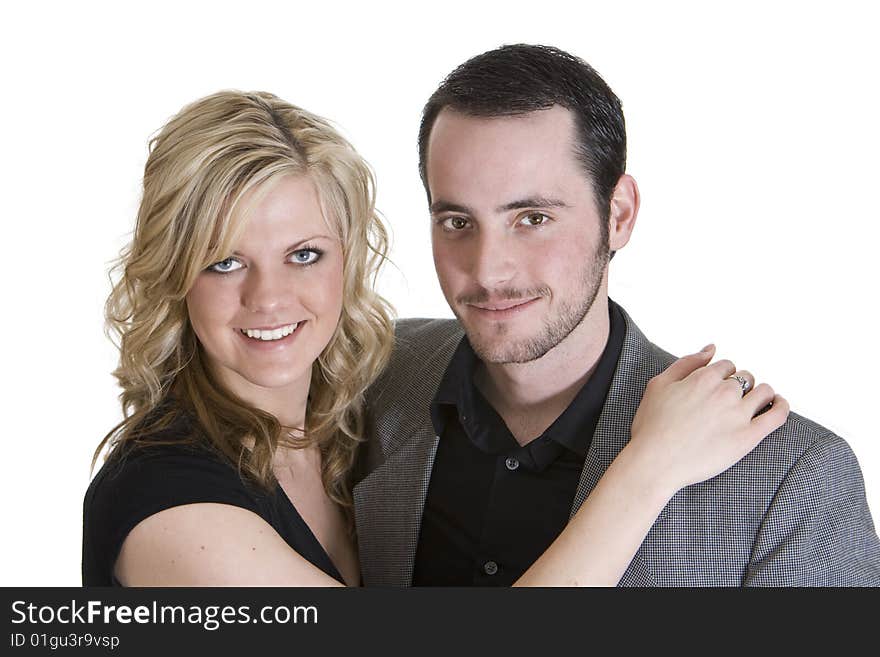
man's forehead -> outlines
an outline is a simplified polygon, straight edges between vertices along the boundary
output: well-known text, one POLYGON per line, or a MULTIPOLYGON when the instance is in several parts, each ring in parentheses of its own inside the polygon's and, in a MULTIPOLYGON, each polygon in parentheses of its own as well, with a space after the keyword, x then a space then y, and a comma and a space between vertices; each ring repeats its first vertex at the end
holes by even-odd
POLYGON ((431 212, 456 211, 453 207, 440 211, 441 204, 462 206, 479 205, 482 210, 502 211, 524 207, 560 207, 571 204, 572 189, 589 185, 576 154, 576 144, 570 112, 558 106, 553 108, 516 116, 492 117, 473 117, 451 110, 444 116, 440 116, 431 135, 427 160, 427 179, 432 202, 431 212))
MULTIPOLYGON (((557 106, 553 108, 514 116, 492 117, 474 117, 450 110, 440 116, 430 135, 426 164, 428 180, 436 183, 441 179, 459 186, 470 180, 490 182, 496 186, 503 185, 507 178, 526 177, 539 179, 558 174, 562 168, 571 170, 578 169, 577 140, 570 111, 557 106)), ((547 193, 546 184, 527 192, 547 193)))
POLYGON ((429 142, 429 147, 438 137, 442 139, 450 132, 466 131, 472 133, 485 133, 490 134, 526 132, 555 132, 566 138, 574 138, 574 116, 571 111, 559 105, 554 105, 548 108, 523 113, 492 116, 477 115, 446 106, 438 114, 431 131, 429 142))

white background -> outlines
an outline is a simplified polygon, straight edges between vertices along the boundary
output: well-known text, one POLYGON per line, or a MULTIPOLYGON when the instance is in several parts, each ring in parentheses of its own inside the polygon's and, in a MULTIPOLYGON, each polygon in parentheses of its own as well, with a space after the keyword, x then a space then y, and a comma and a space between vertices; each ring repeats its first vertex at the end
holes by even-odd
POLYGON ((555 44, 584 58, 602 74, 623 101, 628 125, 629 167, 641 186, 643 204, 633 239, 611 264, 611 295, 627 309, 650 339, 676 354, 698 349, 708 342, 787 396, 793 408, 848 438, 862 466, 872 511, 880 514, 880 450, 877 445, 877 262, 878 54, 874 3, 824 3, 458 2, 412 3, 182 2, 136 3, 17 3, 4 9, 0 54, 2 77, 0 168, 3 193, 3 370, 2 585, 79 585, 81 508, 93 447, 119 417, 114 380, 115 351, 102 332, 102 304, 109 291, 106 269, 133 225, 148 137, 188 101, 223 88, 267 90, 334 120, 377 171, 380 207, 394 231, 393 261, 380 285, 402 316, 449 316, 431 266, 426 205, 417 173, 416 136, 421 106, 444 75, 468 57, 506 42, 555 44))

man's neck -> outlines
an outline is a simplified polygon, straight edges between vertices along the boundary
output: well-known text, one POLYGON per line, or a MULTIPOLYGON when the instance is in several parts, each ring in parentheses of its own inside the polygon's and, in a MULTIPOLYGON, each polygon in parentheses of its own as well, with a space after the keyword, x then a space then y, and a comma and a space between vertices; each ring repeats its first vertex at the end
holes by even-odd
POLYGON ((520 445, 524 445, 542 434, 570 404, 578 392, 592 375, 608 341, 610 329, 607 294, 600 293, 582 322, 560 343, 540 358, 527 363, 499 364, 482 362, 478 368, 475 383, 482 393, 503 419, 520 445))

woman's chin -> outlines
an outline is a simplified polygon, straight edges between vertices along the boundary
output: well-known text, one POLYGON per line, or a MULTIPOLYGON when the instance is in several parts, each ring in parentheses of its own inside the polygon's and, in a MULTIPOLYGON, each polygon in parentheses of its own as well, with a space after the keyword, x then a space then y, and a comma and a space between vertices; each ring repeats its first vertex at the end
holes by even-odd
POLYGON ((308 391, 310 383, 312 365, 315 361, 284 366, 279 365, 258 367, 251 366, 226 370, 222 378, 232 392, 253 402, 255 394, 273 395, 288 392, 295 394, 299 391, 308 391))

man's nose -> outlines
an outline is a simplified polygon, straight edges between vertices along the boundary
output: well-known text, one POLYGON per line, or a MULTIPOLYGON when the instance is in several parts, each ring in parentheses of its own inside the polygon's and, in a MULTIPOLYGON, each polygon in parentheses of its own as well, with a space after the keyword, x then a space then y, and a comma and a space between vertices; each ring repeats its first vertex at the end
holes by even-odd
POLYGON ((475 241, 472 256, 471 271, 476 283, 489 290, 499 287, 514 278, 516 271, 516 264, 512 247, 508 242, 507 236, 502 233, 483 231, 475 241))

